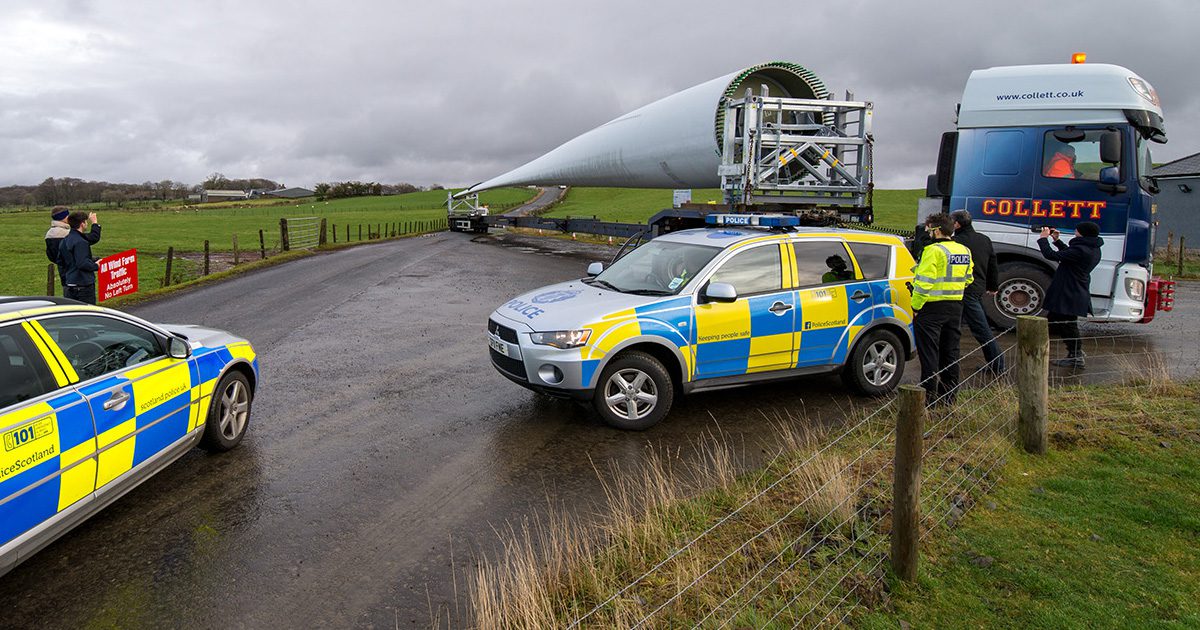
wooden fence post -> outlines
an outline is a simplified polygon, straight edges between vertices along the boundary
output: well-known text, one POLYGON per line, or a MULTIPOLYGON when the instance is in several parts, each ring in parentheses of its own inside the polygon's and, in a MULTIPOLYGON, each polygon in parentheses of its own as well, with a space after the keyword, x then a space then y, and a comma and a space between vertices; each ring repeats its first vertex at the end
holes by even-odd
POLYGON ((260 254, 260 259, 265 260, 267 256, 265 249, 265 238, 264 233, 262 229, 259 230, 260 254))
POLYGON ((350 226, 347 222, 346 227, 346 231, 345 242, 349 243, 350 241, 350 226))
POLYGON ((327 222, 326 218, 321 218, 319 225, 319 236, 318 245, 323 246, 327 244, 327 222))
POLYGON ((891 545, 891 560, 894 572, 902 580, 910 582, 916 580, 919 555, 918 545, 920 537, 920 489, 925 411, 925 389, 914 385, 902 385, 899 389, 899 409, 896 426, 891 545))
POLYGON ((331 224, 330 232, 331 232, 333 244, 337 244, 337 233, 336 224, 331 224))
POLYGON ((288 227, 286 218, 280 218, 281 240, 281 250, 285 252, 290 250, 290 246, 288 240, 288 227))
POLYGON ((204 240, 204 258, 203 275, 206 276, 210 274, 210 244, 209 240, 204 240))
POLYGON ((165 271, 163 283, 163 287, 170 286, 172 279, 172 269, 174 252, 173 247, 169 247, 167 253, 165 271))
POLYGON ((233 264, 236 265, 240 264, 240 250, 238 240, 236 233, 232 234, 233 254, 233 264))
POLYGON ((1173 231, 1168 231, 1168 241, 1166 251, 1166 257, 1169 261, 1172 256, 1173 249, 1174 235, 1173 231))
POLYGON ((1017 372, 1016 379, 1019 401, 1018 430, 1024 450, 1032 454, 1045 454, 1047 449, 1048 390, 1049 372, 1049 344, 1048 323, 1045 318, 1020 315, 1017 319, 1017 372))
POLYGON ((47 296, 55 296, 55 285, 56 265, 50 262, 47 269, 47 296))
POLYGON ((1185 246, 1185 236, 1180 234, 1178 252, 1178 271, 1177 275, 1182 276, 1184 272, 1185 246))
POLYGON ((361 222, 358 226, 358 240, 360 241, 364 240, 362 238, 362 225, 361 222))

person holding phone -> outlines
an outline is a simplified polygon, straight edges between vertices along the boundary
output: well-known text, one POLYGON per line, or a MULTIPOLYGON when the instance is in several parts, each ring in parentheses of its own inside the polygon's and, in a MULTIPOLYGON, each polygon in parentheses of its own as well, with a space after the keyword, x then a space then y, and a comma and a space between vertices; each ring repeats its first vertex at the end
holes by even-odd
POLYGON ((1061 242, 1059 230, 1046 226, 1042 227, 1037 243, 1044 258, 1058 263, 1046 296, 1050 332, 1059 336, 1067 347, 1067 357, 1050 361, 1054 366, 1081 369, 1085 367, 1085 356, 1081 346, 1077 318, 1091 314, 1090 275, 1100 261, 1103 242, 1098 224, 1091 222, 1082 222, 1076 226, 1075 235, 1067 245, 1061 242))

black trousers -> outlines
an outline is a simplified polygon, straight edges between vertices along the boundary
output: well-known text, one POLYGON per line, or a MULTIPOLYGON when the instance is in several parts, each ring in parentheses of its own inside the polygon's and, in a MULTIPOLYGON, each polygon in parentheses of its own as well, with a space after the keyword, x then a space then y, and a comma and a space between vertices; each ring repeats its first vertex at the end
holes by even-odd
POLYGON ((962 301, 937 301, 927 303, 915 314, 913 325, 917 352, 921 367, 921 384, 926 390, 928 403, 939 402, 948 404, 953 402, 960 377, 959 365, 962 316, 962 301))
POLYGON ((64 297, 88 304, 96 305, 96 297, 95 284, 91 285, 68 285, 64 287, 64 297))
POLYGON ((1066 346, 1070 357, 1081 356, 1081 343, 1077 321, 1077 316, 1050 312, 1047 317, 1049 333, 1060 337, 1066 346))

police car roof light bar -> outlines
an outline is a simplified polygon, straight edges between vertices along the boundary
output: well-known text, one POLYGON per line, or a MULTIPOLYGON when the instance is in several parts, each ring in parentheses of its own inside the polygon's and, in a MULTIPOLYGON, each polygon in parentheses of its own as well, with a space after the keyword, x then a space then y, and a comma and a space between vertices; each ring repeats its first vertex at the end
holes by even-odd
POLYGON ((798 216, 775 214, 757 214, 746 213, 742 214, 710 214, 706 216, 706 224, 720 226, 736 226, 757 227, 778 228, 783 229, 796 227, 801 223, 798 216))

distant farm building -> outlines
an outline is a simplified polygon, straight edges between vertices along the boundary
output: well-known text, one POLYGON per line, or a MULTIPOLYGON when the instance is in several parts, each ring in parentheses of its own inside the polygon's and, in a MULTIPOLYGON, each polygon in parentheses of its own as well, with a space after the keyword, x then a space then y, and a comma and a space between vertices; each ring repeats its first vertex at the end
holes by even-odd
POLYGON ((265 192, 266 196, 289 199, 294 199, 314 196, 315 192, 308 189, 297 187, 291 187, 265 192))
POLYGON ((199 202, 209 202, 239 200, 244 200, 249 198, 248 192, 239 190, 202 190, 199 194, 199 202))
POLYGON ((1184 236, 1189 249, 1200 248, 1200 152, 1162 165, 1153 170, 1153 175, 1157 180, 1160 191, 1155 200, 1157 208, 1156 218, 1158 225, 1155 246, 1165 248, 1169 232, 1177 237, 1184 236))

